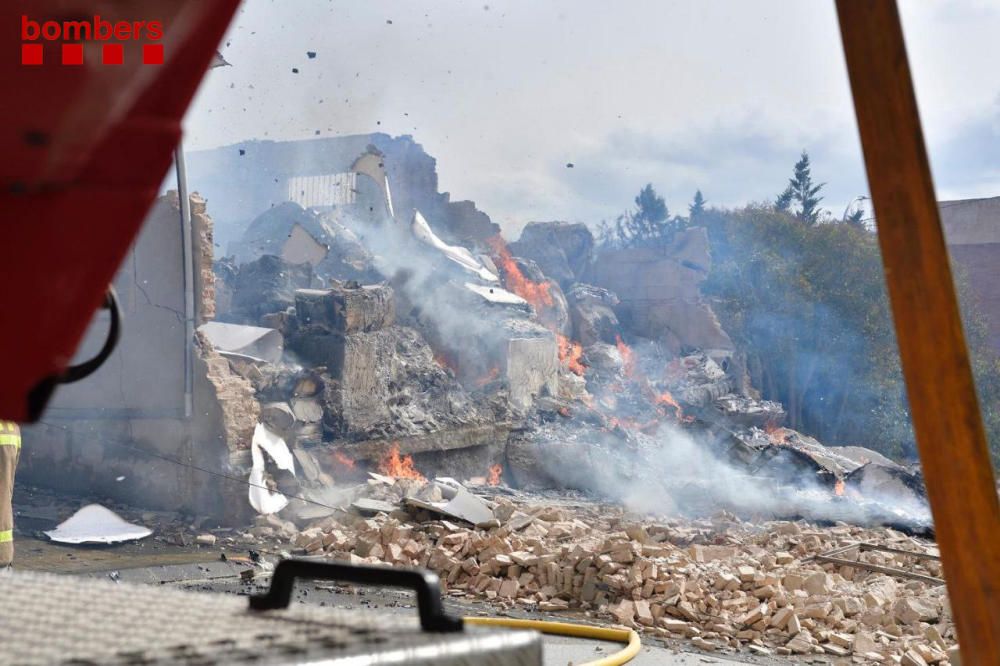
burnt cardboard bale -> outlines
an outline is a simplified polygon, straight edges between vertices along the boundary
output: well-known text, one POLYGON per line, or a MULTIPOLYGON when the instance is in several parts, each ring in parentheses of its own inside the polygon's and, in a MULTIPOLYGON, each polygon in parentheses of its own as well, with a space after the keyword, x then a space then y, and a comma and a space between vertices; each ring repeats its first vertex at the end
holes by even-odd
POLYGON ((619 297, 609 290, 583 283, 577 283, 566 292, 574 339, 578 341, 585 347, 598 343, 614 344, 621 331, 619 321, 613 309, 620 304, 619 297))
POLYGON ((395 323, 395 304, 393 290, 389 285, 375 285, 355 286, 349 282, 326 289, 302 289, 295 292, 296 316, 300 327, 321 329, 326 332, 348 333, 376 331, 395 323))
POLYGON ((315 367, 323 367, 338 371, 343 363, 345 340, 345 335, 338 332, 330 332, 318 327, 299 327, 290 333, 286 341, 286 349, 300 362, 315 367))
POLYGON ((531 222, 524 228, 518 241, 511 244, 510 249, 514 255, 533 260, 547 276, 559 282, 563 288, 567 288, 574 282, 578 281, 593 259, 594 241, 593 236, 588 227, 581 223, 553 222, 531 222))
POLYGON ((569 306, 566 298, 558 283, 553 280, 545 280, 544 284, 548 285, 548 293, 552 303, 543 308, 539 315, 539 320, 551 330, 567 338, 572 336, 572 321, 569 306))
POLYGON ((542 304, 536 303, 532 304, 540 321, 553 331, 567 337, 572 335, 572 322, 570 316, 568 302, 558 282, 552 279, 548 278, 536 262, 530 259, 515 256, 513 259, 522 275, 531 282, 544 285, 548 298, 542 304))
POLYGON ((326 257, 315 266, 316 273, 323 278, 331 278, 343 280, 356 280, 362 282, 373 282, 380 279, 378 271, 374 268, 374 257, 355 232, 335 219, 335 213, 323 216, 323 225, 326 235, 323 241, 328 249, 326 257))
POLYGON ((311 371, 305 370, 294 364, 284 363, 261 363, 257 362, 249 363, 244 359, 231 358, 230 362, 237 372, 251 381, 257 393, 259 399, 263 402, 286 402, 290 396, 298 396, 295 390, 301 378, 314 375, 311 371))
POLYGON ((277 330, 283 336, 287 336, 296 329, 297 323, 294 308, 290 308, 284 311, 265 314, 260 317, 261 326, 277 330))
POLYGON ((345 437, 351 439, 369 439, 412 436, 468 426, 480 426, 492 421, 492 414, 471 399, 454 377, 437 363, 430 347, 417 331, 408 327, 392 326, 381 330, 341 335, 342 345, 337 363, 329 366, 323 396, 323 425, 331 437, 345 437))
POLYGON ((530 281, 536 283, 541 283, 546 281, 547 277, 537 262, 529 258, 517 256, 512 257, 516 265, 521 274, 530 281))
POLYGON ((703 228, 692 228, 677 233, 670 245, 660 248, 640 248, 610 249, 602 251, 587 273, 586 281, 610 290, 617 294, 621 302, 615 309, 622 326, 635 335, 677 344, 682 349, 701 349, 718 359, 728 358, 735 348, 709 305, 701 298, 700 285, 706 278, 711 265, 707 236, 703 228))
POLYGON ((255 261, 241 266, 233 279, 233 290, 231 306, 233 316, 257 324, 262 316, 271 313, 284 311, 295 304, 295 290, 312 287, 313 279, 313 270, 309 264, 293 264, 273 255, 264 255, 255 261))
POLYGON ((448 201, 444 194, 445 206, 441 215, 436 214, 433 208, 427 208, 428 212, 435 217, 439 217, 443 224, 442 235, 447 239, 470 244, 477 242, 483 242, 500 233, 500 227, 490 219, 488 215, 482 211, 478 210, 475 203, 471 201, 448 201))
POLYGON ((597 342, 585 347, 584 352, 585 363, 590 370, 611 377, 620 377, 624 370, 624 360, 620 350, 616 345, 603 342, 597 342))

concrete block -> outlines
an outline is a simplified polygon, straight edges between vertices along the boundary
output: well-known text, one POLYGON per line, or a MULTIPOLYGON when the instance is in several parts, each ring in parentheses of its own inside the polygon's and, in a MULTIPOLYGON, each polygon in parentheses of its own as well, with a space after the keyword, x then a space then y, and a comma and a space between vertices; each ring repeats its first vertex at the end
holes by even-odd
POLYGON ((296 314, 301 326, 308 328, 314 327, 340 333, 371 332, 390 326, 395 322, 395 302, 392 288, 387 285, 369 285, 353 288, 340 286, 329 289, 300 289, 295 292, 296 314))
POLYGON ((534 398, 544 391, 552 395, 556 394, 558 387, 559 362, 557 345, 555 339, 550 337, 516 338, 509 340, 507 351, 507 373, 510 389, 510 399, 513 404, 521 408, 526 408, 530 406, 534 398))

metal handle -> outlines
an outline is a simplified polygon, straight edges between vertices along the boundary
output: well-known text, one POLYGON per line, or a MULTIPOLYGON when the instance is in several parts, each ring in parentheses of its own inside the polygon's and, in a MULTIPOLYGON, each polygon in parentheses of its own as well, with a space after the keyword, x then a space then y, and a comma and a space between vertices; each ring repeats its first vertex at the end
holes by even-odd
POLYGON ((121 313, 113 286, 109 286, 102 307, 110 310, 110 323, 107 337, 101 349, 95 357, 78 365, 69 367, 57 375, 49 375, 38 381, 26 395, 27 422, 34 422, 38 420, 57 385, 71 383, 84 378, 96 371, 111 355, 116 347, 121 333, 121 313))
POLYGON ((357 584, 401 588, 415 590, 421 626, 424 631, 435 632, 457 632, 463 629, 462 619, 449 616, 444 610, 440 593, 440 582, 437 575, 429 571, 409 568, 362 566, 289 559, 278 563, 273 574, 270 588, 266 594, 250 596, 249 603, 252 610, 269 610, 285 608, 290 604, 294 581, 298 578, 330 580, 357 584))
POLYGON ((67 368, 59 377, 59 383, 68 384, 81 380, 96 371, 112 354, 119 340, 121 327, 121 316, 116 294, 113 287, 109 285, 102 307, 110 311, 110 323, 107 337, 100 351, 92 358, 84 362, 67 368))

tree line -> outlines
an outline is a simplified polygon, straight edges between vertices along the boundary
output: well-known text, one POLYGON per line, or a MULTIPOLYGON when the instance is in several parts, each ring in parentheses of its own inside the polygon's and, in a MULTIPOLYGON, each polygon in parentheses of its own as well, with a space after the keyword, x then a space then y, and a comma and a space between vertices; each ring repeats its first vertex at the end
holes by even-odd
MULTIPOLYGON (((772 201, 732 210, 710 207, 699 189, 684 216, 671 216, 663 198, 648 183, 634 199, 635 207, 599 228, 599 244, 608 248, 666 247, 678 231, 695 225, 708 230, 713 266, 703 287, 723 325, 746 358, 751 379, 764 398, 782 402, 788 412, 787 424, 832 445, 862 445, 897 458, 915 458, 915 446, 877 240, 865 225, 861 208, 838 219, 821 208, 823 183, 814 182, 808 155, 803 151, 785 188, 772 201)), ((1000 360, 989 345, 986 327, 962 273, 956 276, 965 329, 994 461, 1000 464, 1000 360)))

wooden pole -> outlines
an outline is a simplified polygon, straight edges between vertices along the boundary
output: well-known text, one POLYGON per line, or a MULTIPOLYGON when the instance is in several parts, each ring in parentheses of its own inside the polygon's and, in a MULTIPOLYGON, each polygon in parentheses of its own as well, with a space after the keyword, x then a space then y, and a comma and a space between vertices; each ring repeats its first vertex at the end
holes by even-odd
POLYGON ((894 0, 837 0, 840 28, 873 202, 887 283, 914 427, 964 666, 997 666, 1000 662, 1000 507, 975 389, 914 94, 897 7, 894 0))

